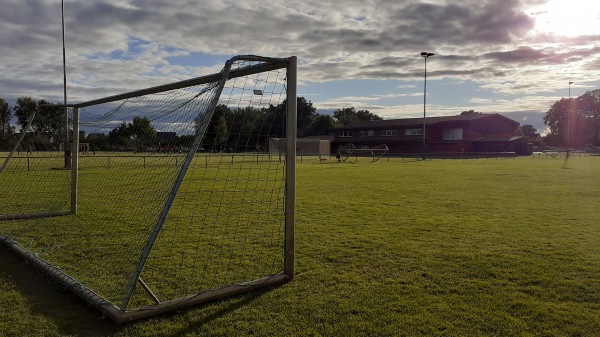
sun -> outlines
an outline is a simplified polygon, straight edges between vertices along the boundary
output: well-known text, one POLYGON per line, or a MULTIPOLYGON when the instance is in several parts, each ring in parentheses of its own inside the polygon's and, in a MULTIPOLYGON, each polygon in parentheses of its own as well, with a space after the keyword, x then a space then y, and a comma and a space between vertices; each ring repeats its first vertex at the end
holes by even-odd
POLYGON ((600 25, 600 0, 551 0, 546 3, 533 9, 533 15, 536 19, 535 28, 537 31, 571 37, 583 35, 593 35, 599 33, 600 25))

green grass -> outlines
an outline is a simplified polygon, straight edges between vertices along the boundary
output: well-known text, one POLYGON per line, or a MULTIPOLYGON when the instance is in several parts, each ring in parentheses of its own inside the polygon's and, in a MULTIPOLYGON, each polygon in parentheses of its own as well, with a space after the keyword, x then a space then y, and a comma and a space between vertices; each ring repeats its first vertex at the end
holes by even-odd
MULTIPOLYGON (((283 211, 276 199, 281 197, 284 185, 280 161, 258 160, 253 156, 216 156, 209 158, 200 154, 188 173, 145 266, 142 277, 156 295, 164 301, 223 287, 227 285, 258 279, 280 272, 283 268, 283 211), (226 161, 218 167, 215 161, 226 161)), ((36 255, 81 282, 115 306, 121 306, 126 289, 178 172, 176 161, 183 162, 181 155, 111 156, 101 155, 83 157, 80 163, 78 190, 78 211, 76 215, 5 222, 2 232, 36 255)), ((40 184, 32 185, 37 180, 43 181, 58 194, 69 195, 68 185, 54 183, 56 174, 70 177, 70 172, 53 170, 47 162, 41 162, 31 170, 18 170, 12 166, 0 176, 0 186, 4 182, 12 185, 5 194, 23 209, 39 209, 40 198, 36 198, 40 184), (30 197, 19 197, 15 192, 30 193, 30 197)), ((141 287, 137 287, 130 309, 154 303, 141 287)), ((42 193, 46 200, 54 200, 48 193, 42 193)))
POLYGON ((70 294, 62 292, 5 249, 0 247, 0 335, 5 336, 84 336, 320 336, 598 336, 600 330, 600 157, 575 157, 563 167, 564 159, 522 158, 515 159, 407 161, 382 159, 373 165, 361 157, 357 163, 319 165, 309 161, 298 165, 296 244, 296 279, 285 285, 122 326, 100 318, 97 313, 70 294))

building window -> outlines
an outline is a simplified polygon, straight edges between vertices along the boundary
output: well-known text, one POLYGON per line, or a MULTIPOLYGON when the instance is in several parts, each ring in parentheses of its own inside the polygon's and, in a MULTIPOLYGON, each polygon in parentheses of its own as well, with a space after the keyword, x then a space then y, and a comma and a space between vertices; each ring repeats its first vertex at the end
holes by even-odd
POLYGON ((463 138, 463 129, 461 128, 454 128, 450 129, 444 129, 443 132, 443 140, 462 140, 463 138))
POLYGON ((340 131, 339 133, 339 137, 352 137, 352 131, 340 131))
POLYGON ((368 136, 371 137, 372 137, 374 133, 373 130, 368 130, 368 136))
POLYGON ((416 128, 412 129, 406 129, 405 131, 405 135, 422 135, 422 128, 416 128))
POLYGON ((383 130, 382 132, 382 136, 396 136, 396 131, 395 129, 391 129, 389 130, 383 130))

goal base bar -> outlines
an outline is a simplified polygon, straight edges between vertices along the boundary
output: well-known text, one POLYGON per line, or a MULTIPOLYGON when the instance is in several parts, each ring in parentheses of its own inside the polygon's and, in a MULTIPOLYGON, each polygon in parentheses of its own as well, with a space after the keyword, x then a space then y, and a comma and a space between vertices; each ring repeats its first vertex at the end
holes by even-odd
POLYGON ((201 304, 216 300, 241 294, 255 290, 289 282, 294 277, 284 273, 276 274, 240 284, 232 285, 221 288, 166 301, 132 310, 124 311, 113 305, 91 290, 84 285, 45 261, 28 251, 17 243, 4 236, 0 235, 0 243, 32 265, 35 268, 41 271, 85 301, 92 304, 96 309, 115 322, 121 324, 147 318, 167 312, 201 304))
POLYGON ((70 211, 62 211, 60 212, 50 212, 40 213, 26 214, 0 215, 0 221, 9 220, 17 220, 28 219, 41 218, 58 216, 62 216, 72 214, 72 212, 70 211))
POLYGON ((118 323, 125 323, 154 316, 159 314, 205 303, 253 291, 259 289, 286 283, 292 280, 291 276, 282 273, 269 276, 241 284, 232 285, 198 294, 193 294, 180 298, 167 301, 154 305, 142 307, 135 310, 123 311, 113 306, 106 308, 100 308, 104 313, 114 321, 118 323))

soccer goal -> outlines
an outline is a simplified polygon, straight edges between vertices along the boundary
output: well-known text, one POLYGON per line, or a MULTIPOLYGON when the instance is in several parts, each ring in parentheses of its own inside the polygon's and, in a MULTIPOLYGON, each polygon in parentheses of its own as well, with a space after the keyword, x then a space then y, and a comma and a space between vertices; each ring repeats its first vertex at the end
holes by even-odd
POLYGON ((296 58, 271 58, 255 56, 237 56, 227 61, 221 72, 188 80, 81 103, 69 105, 69 110, 58 108, 52 120, 60 121, 52 131, 37 126, 36 121, 52 115, 40 110, 22 131, 22 140, 4 160, 0 177, 3 198, 0 202, 0 241, 117 322, 129 321, 289 281, 294 277, 294 229, 296 125, 296 58), (267 149, 271 138, 286 139, 284 156, 270 156, 267 149))
POLYGON ((340 149, 340 156, 343 156, 342 161, 344 162, 348 160, 352 156, 358 157, 359 156, 369 156, 372 158, 372 162, 376 162, 384 155, 389 151, 387 145, 383 144, 374 147, 370 147, 364 146, 357 148, 352 144, 348 144, 344 149, 340 149))

